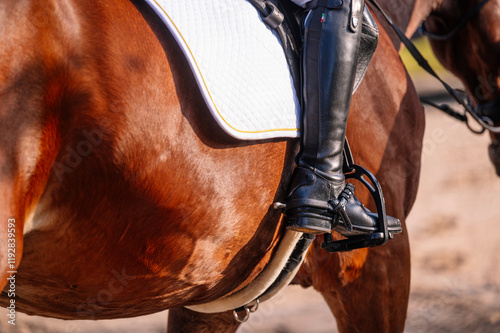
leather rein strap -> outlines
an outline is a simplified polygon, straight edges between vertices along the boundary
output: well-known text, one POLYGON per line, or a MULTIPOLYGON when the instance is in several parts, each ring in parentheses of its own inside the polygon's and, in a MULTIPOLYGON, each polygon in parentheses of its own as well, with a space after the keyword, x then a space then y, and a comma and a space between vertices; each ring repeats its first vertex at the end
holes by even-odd
MULTIPOLYGON (((392 20, 380 6, 376 0, 368 0, 384 17, 413 57, 424 70, 441 82, 441 83, 447 91, 458 103, 464 107, 464 111, 461 113, 454 110, 446 104, 440 105, 423 100, 421 101, 439 109, 449 115, 461 121, 465 122, 468 128, 475 134, 481 134, 487 130, 496 133, 500 133, 500 126, 494 126, 493 116, 493 112, 488 112, 488 116, 484 115, 480 115, 484 106, 480 106, 475 109, 470 99, 464 92, 454 89, 441 79, 418 50, 414 44, 392 20), (479 131, 470 126, 468 114, 482 127, 479 131)), ((475 14, 490 0, 485 0, 478 5, 477 9, 471 12, 475 14)), ((465 23, 461 23, 458 27, 462 28, 473 15, 468 15, 465 19, 465 23)), ((490 102, 496 109, 497 105, 500 111, 500 101, 490 102)), ((490 106, 490 110, 493 108, 490 106)))

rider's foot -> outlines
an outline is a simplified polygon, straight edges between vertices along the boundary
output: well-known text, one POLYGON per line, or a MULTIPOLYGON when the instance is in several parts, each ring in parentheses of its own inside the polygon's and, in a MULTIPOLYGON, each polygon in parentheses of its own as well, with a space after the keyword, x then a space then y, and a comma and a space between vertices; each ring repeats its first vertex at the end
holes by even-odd
MULTIPOLYGON (((347 237, 358 235, 367 234, 379 231, 378 220, 378 215, 367 209, 357 198, 354 194, 354 185, 348 183, 340 196, 345 198, 345 213, 346 217, 337 214, 338 218, 332 223, 332 229, 347 237), (344 220, 349 219, 347 222, 344 220)), ((399 219, 387 215, 387 225, 388 231, 391 236, 400 233, 402 230, 401 224, 399 219)))
MULTIPOLYGON (((315 173, 311 170, 301 167, 296 167, 292 179, 290 191, 287 198, 285 212, 287 219, 287 229, 312 234, 328 233, 334 230, 347 237, 372 233, 380 230, 378 224, 378 215, 371 212, 354 196, 354 186, 350 184, 345 185, 344 180, 329 180, 315 173), (337 192, 342 189, 341 194, 337 192)), ((401 225, 399 219, 387 216, 388 230, 391 235, 401 232, 401 225)))

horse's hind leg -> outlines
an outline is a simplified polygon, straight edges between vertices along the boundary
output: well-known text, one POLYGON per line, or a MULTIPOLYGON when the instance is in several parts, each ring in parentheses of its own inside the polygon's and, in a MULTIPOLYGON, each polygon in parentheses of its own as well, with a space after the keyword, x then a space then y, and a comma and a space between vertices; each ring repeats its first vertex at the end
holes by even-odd
POLYGON ((168 333, 189 333, 193 332, 202 333, 213 333, 211 332, 229 333, 236 332, 239 325, 230 311, 222 313, 207 314, 195 312, 184 308, 175 308, 170 310, 169 309, 168 326, 168 333))

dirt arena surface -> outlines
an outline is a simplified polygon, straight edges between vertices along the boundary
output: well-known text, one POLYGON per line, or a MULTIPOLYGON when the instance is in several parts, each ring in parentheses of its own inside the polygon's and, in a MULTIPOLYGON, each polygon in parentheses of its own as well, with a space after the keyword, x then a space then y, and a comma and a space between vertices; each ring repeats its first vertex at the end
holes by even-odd
MULTIPOLYGON (((474 136, 461 124, 443 114, 429 110, 426 114, 427 120, 420 188, 416 203, 408 220, 408 225, 412 254, 412 278, 411 295, 405 332, 482 332, 500 332, 500 178, 495 175, 487 155, 488 135, 474 136)), ((276 298, 264 304, 237 332, 244 333, 256 332, 263 333, 313 333, 336 332, 336 323, 321 295, 312 290, 293 286, 276 298)), ((167 312, 131 319, 94 322, 90 321, 64 321, 17 314, 15 327, 8 324, 7 312, 3 307, 0 311, 0 333, 107 333, 166 332, 167 312)))

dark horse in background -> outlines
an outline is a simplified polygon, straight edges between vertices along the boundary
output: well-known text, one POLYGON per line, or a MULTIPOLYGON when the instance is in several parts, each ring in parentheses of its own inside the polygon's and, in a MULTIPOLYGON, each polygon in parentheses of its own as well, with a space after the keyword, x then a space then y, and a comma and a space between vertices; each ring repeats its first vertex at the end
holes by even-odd
MULTIPOLYGON (((178 46, 143 2, 119 0, 4 0, 0 5, 0 224, 0 249, 6 249, 15 241, 15 258, 0 250, 0 281, 4 282, 16 270, 16 310, 28 313, 66 319, 97 319, 130 317, 170 309, 169 330, 195 332, 234 331, 238 326, 231 313, 201 314, 182 307, 214 300, 247 286, 269 261, 283 233, 280 211, 272 209, 272 203, 283 199, 298 141, 241 142, 226 136, 210 118, 178 46)), ((424 122, 423 108, 397 53, 398 43, 382 28, 378 48, 367 74, 353 100, 348 136, 357 163, 374 172, 384 188, 388 214, 405 220, 416 198, 424 122)), ((321 239, 316 240, 294 282, 320 290, 334 314, 341 331, 403 331, 410 284, 410 255, 406 229, 383 247, 330 255, 320 248, 321 239)), ((457 17, 479 1, 397 1, 385 0, 383 4, 410 36, 430 11, 443 12, 442 23, 453 25, 453 19, 444 15, 458 10, 457 17)), ((477 48, 493 49, 498 60, 498 0, 492 1, 460 33, 477 48)), ((468 51, 456 54, 460 73, 491 73, 498 84, 498 61, 486 61, 487 54, 468 51)), ((358 198, 369 203, 369 193, 359 186, 358 198)), ((11 304, 5 287, 1 300, 3 306, 11 304)), ((500 96, 497 84, 491 98, 500 96)), ((464 76, 472 91, 475 83, 464 76)), ((452 64, 452 57, 444 57, 444 63, 452 64)))
MULTIPOLYGON (((500 25, 498 21, 499 2, 496 0, 469 1, 461 6, 453 5, 452 1, 446 1, 428 17, 425 26, 429 33, 431 44, 435 54, 443 65, 457 76, 464 84, 468 93, 479 112, 488 116, 497 127, 500 123, 500 91, 499 87, 500 81, 499 59, 500 49, 500 25), (472 16, 464 27, 462 23, 467 16, 474 12, 478 13, 472 16)), ((500 132, 490 132, 492 142, 489 148, 489 155, 498 175, 500 176, 500 132)))

